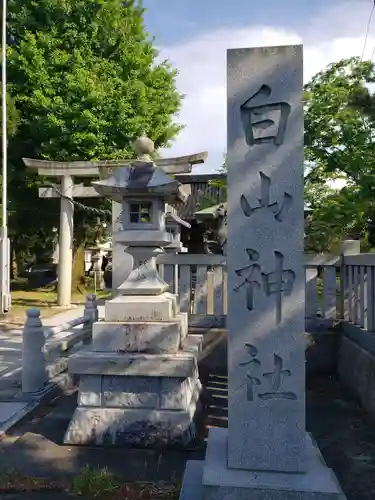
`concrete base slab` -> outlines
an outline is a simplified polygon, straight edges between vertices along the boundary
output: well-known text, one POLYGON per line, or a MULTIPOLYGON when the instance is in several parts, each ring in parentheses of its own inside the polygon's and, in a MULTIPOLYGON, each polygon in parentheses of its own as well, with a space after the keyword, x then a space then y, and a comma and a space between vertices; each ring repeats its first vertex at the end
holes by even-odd
POLYGON ((15 415, 19 414, 21 412, 28 406, 28 402, 0 402, 0 425, 2 426, 8 422, 8 421, 13 419, 15 415))
POLYGON ((326 465, 315 443, 307 436, 309 447, 309 469, 307 473, 288 473, 227 469, 227 441, 228 431, 224 429, 210 429, 207 450, 206 459, 203 463, 195 462, 187 465, 180 500, 247 500, 251 498, 251 500, 345 500, 345 496, 334 474, 326 465))
POLYGON ((45 386, 43 390, 37 393, 31 393, 27 394, 20 392, 13 397, 13 401, 2 401, 0 404, 0 439, 6 436, 7 432, 20 422, 20 421, 31 414, 41 406, 60 395, 69 391, 73 386, 73 381, 71 375, 64 373, 56 376, 45 386))
POLYGON ((203 473, 204 461, 192 460, 187 462, 183 479, 182 489, 181 490, 179 500, 204 500, 203 473))

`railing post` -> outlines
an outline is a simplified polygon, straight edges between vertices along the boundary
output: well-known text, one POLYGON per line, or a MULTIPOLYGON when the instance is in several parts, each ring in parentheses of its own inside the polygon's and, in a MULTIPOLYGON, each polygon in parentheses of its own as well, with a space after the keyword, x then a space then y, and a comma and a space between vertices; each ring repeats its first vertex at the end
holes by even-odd
POLYGON ((309 329, 315 323, 317 319, 318 305, 318 294, 317 285, 318 271, 317 267, 305 267, 305 319, 309 321, 309 329))
POLYGON ((361 250, 359 240, 345 240, 341 242, 340 251, 341 258, 340 277, 340 316, 341 320, 348 321, 348 299, 349 293, 352 293, 352 290, 349 291, 348 280, 345 263, 345 256, 351 255, 355 255, 360 254, 361 250))
POLYGON ((27 310, 26 315, 26 319, 23 330, 22 345, 22 393, 33 393, 43 390, 46 379, 45 356, 44 349, 45 339, 43 326, 40 317, 40 310, 35 308, 27 310))
POLYGON ((93 323, 98 321, 99 317, 99 313, 97 304, 96 295, 94 294, 89 294, 86 299, 84 311, 84 317, 87 318, 87 322, 93 324, 93 323))

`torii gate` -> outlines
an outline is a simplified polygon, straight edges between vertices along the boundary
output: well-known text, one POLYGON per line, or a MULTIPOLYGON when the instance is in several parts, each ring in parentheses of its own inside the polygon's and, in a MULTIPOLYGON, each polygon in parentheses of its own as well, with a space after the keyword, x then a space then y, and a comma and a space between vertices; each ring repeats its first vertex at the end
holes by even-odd
MULTIPOLYGON (((39 188, 39 198, 60 198, 59 258, 58 269, 58 296, 57 300, 60 307, 69 307, 71 303, 72 269, 73 251, 74 205, 71 199, 78 198, 94 198, 100 196, 92 186, 74 185, 74 176, 85 177, 108 177, 116 167, 129 166, 134 160, 75 161, 71 162, 62 162, 23 158, 24 164, 29 168, 37 169, 39 175, 60 178, 60 186, 56 188, 39 188)), ((196 154, 164 159, 156 159, 155 164, 160 167, 168 174, 175 174, 190 173, 193 165, 204 163, 207 157, 207 151, 196 154)), ((112 202, 112 215, 117 212, 116 206, 117 202, 112 202)))

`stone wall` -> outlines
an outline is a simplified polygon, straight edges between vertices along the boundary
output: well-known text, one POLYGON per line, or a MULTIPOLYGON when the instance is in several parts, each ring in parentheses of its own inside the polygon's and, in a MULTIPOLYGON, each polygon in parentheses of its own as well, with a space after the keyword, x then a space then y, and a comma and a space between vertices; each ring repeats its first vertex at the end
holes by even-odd
POLYGON ((353 396, 357 397, 362 407, 370 413, 375 415, 375 343, 374 336, 352 325, 345 325, 339 348, 337 370, 340 379, 353 396))

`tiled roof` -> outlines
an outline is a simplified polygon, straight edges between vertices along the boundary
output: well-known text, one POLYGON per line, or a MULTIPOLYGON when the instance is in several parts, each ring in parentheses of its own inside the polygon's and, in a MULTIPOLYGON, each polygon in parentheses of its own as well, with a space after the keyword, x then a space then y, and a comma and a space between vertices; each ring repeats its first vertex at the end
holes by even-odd
POLYGON ((206 199, 212 200, 212 204, 218 204, 225 200, 225 194, 224 190, 215 186, 210 186, 208 181, 215 180, 219 180, 225 178, 225 174, 211 174, 193 175, 184 174, 180 175, 175 175, 175 179, 184 184, 190 184, 191 188, 191 193, 186 203, 181 203, 176 206, 179 217, 185 220, 192 220, 196 211, 199 210, 199 203, 206 199))
MULTIPOLYGON (((223 189, 213 186, 209 186, 209 181, 225 179, 226 175, 224 174, 208 174, 196 175, 182 174, 180 175, 175 175, 175 179, 184 184, 190 184, 191 188, 191 194, 186 203, 185 204, 181 203, 176 206, 179 217, 185 220, 191 220, 195 218, 194 213, 200 210, 199 202, 206 198, 212 200, 212 206, 217 205, 225 201, 225 194, 223 189)), ((312 210, 306 205, 304 207, 305 216, 312 210)))

